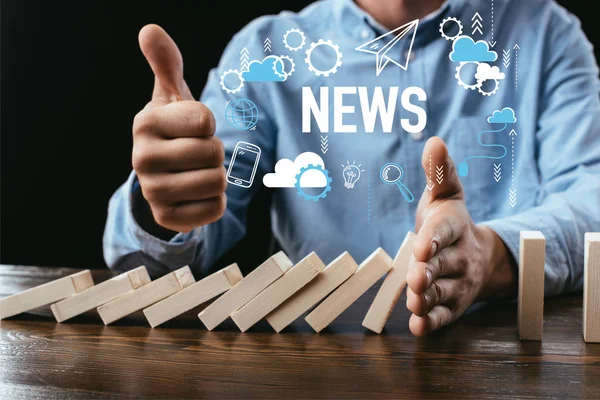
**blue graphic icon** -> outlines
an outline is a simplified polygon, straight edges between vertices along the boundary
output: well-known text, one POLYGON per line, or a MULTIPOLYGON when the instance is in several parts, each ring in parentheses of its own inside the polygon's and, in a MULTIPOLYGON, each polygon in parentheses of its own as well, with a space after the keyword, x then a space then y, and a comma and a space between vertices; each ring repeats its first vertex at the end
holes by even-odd
POLYGON ((487 121, 490 123, 497 123, 512 124, 517 122, 517 120, 513 109, 509 107, 506 107, 501 110, 497 110, 493 112, 492 116, 488 117, 487 121))
POLYGON ((308 166, 302 167, 296 177, 295 187, 297 190, 298 195, 302 196, 306 200, 310 200, 317 201, 326 198, 328 192, 331 191, 331 185, 332 179, 330 178, 328 170, 323 168, 321 165, 317 165, 309 164, 308 166), (327 184, 319 194, 315 195, 311 195, 305 192, 302 187, 301 182, 302 175, 311 170, 317 171, 323 174, 326 180, 327 184))
POLYGON ((416 199, 408 187, 401 182, 401 180, 404 174, 402 167, 396 163, 387 163, 381 168, 380 173, 380 177, 382 181, 386 184, 391 185, 397 185, 401 193, 407 202, 411 203, 416 199))
POLYGON ((514 124, 517 120, 513 109, 509 107, 506 107, 501 110, 497 110, 493 112, 492 116, 488 117, 487 121, 490 123, 494 123, 505 124, 501 129, 493 130, 487 130, 483 131, 478 134, 478 143, 483 147, 499 148, 503 150, 503 154, 498 156, 490 156, 486 155, 476 156, 470 156, 466 158, 459 164, 458 169, 459 176, 464 177, 468 176, 469 169, 467 161, 471 159, 484 159, 499 160, 505 157, 508 152, 506 146, 499 144, 487 144, 482 142, 481 139, 482 135, 486 133, 496 133, 504 131, 508 126, 508 124, 514 124))
POLYGON ((278 82, 285 81, 287 77, 285 70, 285 66, 281 58, 277 56, 271 55, 266 57, 261 61, 253 60, 248 66, 248 71, 241 72, 245 82, 278 82))
POLYGON ((496 52, 490 51, 488 43, 482 40, 475 42, 470 36, 463 35, 454 40, 453 45, 453 50, 449 56, 452 61, 457 62, 494 62, 498 57, 496 52))
POLYGON ((259 116, 259 112, 255 103, 248 99, 243 98, 230 101, 227 105, 225 111, 225 117, 228 123, 234 128, 242 130, 252 130, 257 124, 259 116))

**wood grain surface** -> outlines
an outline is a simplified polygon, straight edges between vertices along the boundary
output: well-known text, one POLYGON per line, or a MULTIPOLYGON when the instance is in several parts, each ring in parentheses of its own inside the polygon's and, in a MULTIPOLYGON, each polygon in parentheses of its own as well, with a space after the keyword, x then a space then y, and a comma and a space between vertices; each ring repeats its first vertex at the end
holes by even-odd
MULTIPOLYGON (((113 398, 264 398, 268 399, 357 398, 387 398, 392 399, 425 398, 511 399, 524 398, 600 398, 600 344, 585 344, 582 337, 582 298, 579 294, 546 300, 543 342, 520 342, 516 330, 516 302, 476 308, 452 325, 425 338, 414 338, 407 329, 408 314, 403 294, 381 336, 371 333, 360 324, 380 284, 373 287, 326 329, 316 335, 301 317, 277 335, 264 320, 242 334, 230 319, 209 333, 199 320, 195 309, 155 329, 150 328, 140 312, 105 327, 95 310, 61 324, 56 323, 47 307, 0 321, 0 398, 78 399, 113 398)), ((12 266, 0 266, 0 298, 69 274, 76 270, 12 266)), ((94 280, 100 282, 112 276, 108 270, 93 270, 94 280)))

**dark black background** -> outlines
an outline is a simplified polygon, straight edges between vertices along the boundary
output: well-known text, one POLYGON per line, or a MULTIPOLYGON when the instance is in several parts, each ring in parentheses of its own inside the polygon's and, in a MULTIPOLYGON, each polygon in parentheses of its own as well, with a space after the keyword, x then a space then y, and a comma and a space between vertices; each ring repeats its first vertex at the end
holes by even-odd
MULTIPOLYGON (((126 1, 0 0, 1 47, 0 138, 0 263, 11 264, 89 268, 104 267, 101 242, 109 196, 126 179, 131 167, 131 120, 150 98, 153 77, 138 47, 137 34, 142 25, 153 22, 162 25, 176 41, 184 55, 186 79, 194 95, 199 96, 210 68, 214 67, 232 35, 257 16, 279 12, 282 7, 258 0, 251 2, 191 0, 183 1, 126 1)), ((579 17, 592 43, 598 43, 599 31, 588 1, 560 1, 579 17)), ((300 10, 311 1, 289 0, 281 3, 289 10, 300 10)))

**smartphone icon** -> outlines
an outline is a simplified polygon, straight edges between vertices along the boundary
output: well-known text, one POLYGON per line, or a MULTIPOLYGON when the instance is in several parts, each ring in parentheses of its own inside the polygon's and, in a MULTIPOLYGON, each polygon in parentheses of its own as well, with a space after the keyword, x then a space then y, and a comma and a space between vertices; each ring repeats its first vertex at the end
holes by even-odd
POLYGON ((231 161, 228 168, 227 175, 227 181, 231 184, 245 188, 248 188, 252 185, 259 162, 261 153, 261 149, 256 145, 246 142, 241 141, 236 144, 231 161))

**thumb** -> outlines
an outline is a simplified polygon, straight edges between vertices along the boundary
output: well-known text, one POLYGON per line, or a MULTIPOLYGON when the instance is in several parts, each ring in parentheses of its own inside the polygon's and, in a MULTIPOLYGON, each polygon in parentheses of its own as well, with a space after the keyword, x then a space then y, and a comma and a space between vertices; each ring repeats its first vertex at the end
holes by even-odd
POLYGON ((464 195, 462 186, 453 161, 449 155, 448 150, 443 140, 438 137, 432 137, 427 142, 424 148, 422 156, 422 167, 426 176, 426 180, 428 186, 425 190, 419 206, 431 204, 437 200, 451 199, 463 199, 464 195))
POLYGON ((140 30, 138 39, 141 50, 149 64, 155 76, 155 81, 152 100, 164 104, 176 101, 187 100, 195 100, 183 78, 183 61, 182 56, 177 46, 171 37, 158 25, 150 24, 145 26, 140 30))

